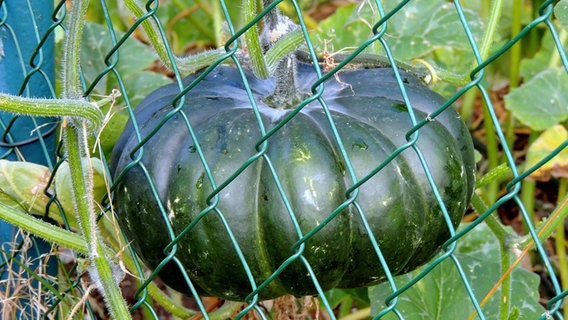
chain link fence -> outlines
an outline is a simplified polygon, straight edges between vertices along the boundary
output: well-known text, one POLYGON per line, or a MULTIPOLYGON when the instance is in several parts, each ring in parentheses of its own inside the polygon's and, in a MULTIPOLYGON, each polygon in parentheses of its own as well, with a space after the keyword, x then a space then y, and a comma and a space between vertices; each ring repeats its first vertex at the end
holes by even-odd
MULTIPOLYGON (((568 66, 566 57, 565 0, 488 6, 489 2, 398 1, 323 2, 265 1, 263 11, 244 14, 240 3, 193 1, 100 1, 89 3, 80 47, 83 96, 100 106, 106 118, 101 132, 88 137, 95 180, 108 182, 94 185, 100 231, 117 260, 113 265, 132 313, 138 318, 338 318, 360 314, 360 318, 411 319, 435 317, 498 319, 563 318, 565 248, 553 246, 562 239, 565 185, 561 162, 555 165, 568 141, 560 129, 549 132, 549 142, 535 159, 525 147, 541 140, 540 134, 555 123, 533 124, 530 118, 545 121, 547 111, 561 123, 568 66), (404 109, 404 119, 380 131, 391 131, 392 142, 371 164, 360 162, 353 150, 371 150, 382 147, 375 137, 335 114, 335 101, 361 95, 359 119, 375 112, 367 105, 386 95, 404 109), (413 253, 417 262, 407 267, 395 265, 407 254, 404 247, 414 221, 395 222, 407 207, 390 214, 390 225, 375 232, 378 223, 367 213, 375 198, 385 200, 404 193, 403 204, 424 201, 432 208, 425 216, 403 215, 435 226, 419 235, 443 249, 433 259, 430 252, 413 253), (438 129, 453 116, 454 104, 473 133, 478 162, 461 164, 476 170, 477 184, 472 206, 456 229, 466 204, 449 197, 444 177, 457 184, 461 196, 469 199, 474 182, 466 171, 454 175, 451 162, 461 151, 450 143, 424 140, 442 130, 460 142, 464 133, 456 128, 438 129), (318 197, 288 189, 290 181, 314 174, 325 175, 328 169, 342 171, 347 183, 341 187, 341 196, 321 205, 326 214, 306 223, 300 196, 318 197), (285 86, 260 78, 248 33, 259 31, 267 75, 285 75, 291 68, 278 63, 279 51, 297 47, 299 60, 295 76, 303 92, 297 96, 285 86), (366 250, 353 265, 312 252, 315 241, 339 255, 344 251, 340 226, 357 222, 366 250), (339 283, 320 271, 349 269, 339 286, 353 287, 348 283, 362 274, 360 264, 376 270, 371 288, 330 289, 339 283), (380 186, 393 167, 424 178, 409 178, 411 186, 393 190, 380 186), (265 210, 277 218, 230 215, 233 208, 247 208, 273 197, 277 199, 265 210), (531 99, 513 91, 526 85, 538 103, 556 106, 515 111, 515 101, 531 99), (288 166, 310 156, 321 157, 298 177, 286 176, 288 166), (259 245, 263 238, 252 235, 251 225, 268 234, 289 233, 287 242, 259 245), (328 141, 338 162, 327 163, 317 139, 328 141), (212 109, 228 106, 247 111, 208 116, 212 109), (275 86, 291 99, 271 101, 268 94, 275 86), (311 109, 320 128, 302 136, 315 124, 301 119, 311 109), (111 206, 113 197, 128 197, 133 188, 142 194, 124 202, 111 206), (292 144, 296 154, 285 155, 284 137, 297 137, 292 144), (270 270, 256 266, 266 254, 276 261, 270 270), (179 198, 163 195, 168 192, 186 196, 198 204, 178 204, 179 198), (291 104, 284 110, 267 112, 263 108, 268 104, 291 104), (521 50, 534 51, 519 72, 521 50), (127 212, 120 225, 129 232, 121 232, 113 211, 127 212), (197 211, 177 222, 175 214, 188 208, 197 211), (529 177, 548 174, 555 178, 538 184, 529 177), (445 98, 429 93, 421 81, 429 82, 445 98), (287 292, 316 298, 275 298, 287 292), (336 9, 335 15, 313 18, 326 8, 336 9), (526 14, 503 16, 509 5, 526 14), (234 157, 225 168, 217 163, 219 156, 234 157), (196 163, 197 173, 178 165, 183 162, 196 163), (296 24, 275 15, 278 7, 296 24), (425 95, 434 107, 419 106, 425 95), (544 212, 548 217, 540 223, 534 213, 544 212), (395 65, 388 77, 378 71, 395 65), (258 184, 266 184, 265 193, 255 193, 258 184), (184 294, 166 289, 162 280, 184 294), (556 77, 545 79, 547 66, 556 77), (296 289, 281 290, 284 281, 296 289), (251 171, 264 176, 254 182, 251 171), (533 79, 544 78, 544 85, 534 84, 533 79), (202 228, 216 228, 215 237, 202 228), (272 26, 289 26, 285 33, 272 26), (246 127, 247 137, 236 136, 246 127), (171 172, 187 179, 176 181, 171 172), (124 126, 131 136, 121 137, 124 126), (445 161, 439 171, 435 161, 445 161), (496 30, 498 22, 509 27, 496 30), (232 156, 237 147, 246 150, 232 156), (517 76, 502 77, 505 71, 517 76)), ((4 318, 109 317, 97 292, 98 280, 86 254, 47 244, 6 223, 2 228, 2 313, 4 318)), ((0 92, 27 97, 57 98, 66 82, 58 77, 65 60, 63 44, 73 1, 0 1, 0 92)), ((67 171, 58 118, 30 118, 6 114, 1 118, 3 159, 33 162, 44 167, 43 175, 28 177, 37 167, 15 168, 3 161, 2 201, 80 234, 81 226, 69 212, 74 209, 56 175, 67 171), (9 192, 8 183, 28 179, 41 190, 22 200, 9 192)), ((333 180, 301 192, 336 193, 333 180)))

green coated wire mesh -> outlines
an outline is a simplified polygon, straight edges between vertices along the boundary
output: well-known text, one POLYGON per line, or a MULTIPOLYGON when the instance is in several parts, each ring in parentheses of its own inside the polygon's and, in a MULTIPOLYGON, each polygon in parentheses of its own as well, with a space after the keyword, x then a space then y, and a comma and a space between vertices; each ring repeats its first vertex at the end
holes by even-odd
MULTIPOLYGON (((42 9, 51 11, 52 4, 40 5, 33 10, 30 2, 23 2, 10 8, 19 10, 19 15, 10 15, 6 3, 0 4, 0 77, 0 91, 27 97, 39 97, 52 98, 56 97, 55 88, 53 54, 53 38, 51 26, 57 24, 49 15, 36 20, 35 13, 42 9)), ((1 275, 0 292, 3 318, 20 318, 25 319, 35 313, 34 305, 47 305, 52 298, 49 291, 44 290, 41 281, 34 280, 34 274, 48 279, 57 274, 57 264, 55 251, 51 252, 51 245, 36 237, 30 236, 20 230, 2 221, 0 225, 0 270, 1 275)), ((0 145, 0 158, 15 161, 29 161, 42 164, 50 168, 54 168, 55 150, 55 133, 58 126, 56 119, 41 118, 32 118, 2 113, 0 123, 2 134, 0 145)))
MULTIPOLYGON (((536 129, 521 118, 522 125, 503 121, 503 96, 520 85, 518 78, 505 78, 501 73, 519 74, 519 50, 531 50, 520 72, 527 86, 549 69, 556 76, 544 79, 543 92, 537 83, 533 88, 537 103, 559 105, 553 112, 536 106, 528 118, 544 118, 546 111, 561 119, 568 69, 566 54, 565 1, 533 1, 514 5, 525 14, 509 23, 486 40, 483 31, 495 25, 490 19, 504 15, 486 5, 489 1, 337 1, 265 1, 267 7, 248 21, 241 17, 241 6, 229 1, 118 1, 92 0, 87 13, 81 47, 81 67, 84 95, 92 101, 107 101, 101 107, 107 116, 103 133, 93 138, 93 154, 102 158, 102 172, 108 173, 111 151, 122 129, 142 99, 156 88, 173 82, 178 92, 166 101, 174 107, 155 128, 158 132, 170 118, 185 119, 185 129, 205 170, 203 177, 213 190, 207 197, 208 207, 182 229, 172 228, 166 203, 161 208, 162 223, 169 232, 164 258, 153 272, 134 259, 128 270, 124 292, 133 313, 144 318, 190 317, 219 318, 284 318, 281 302, 261 302, 259 293, 292 264, 302 265, 319 297, 313 300, 298 299, 286 306, 300 318, 321 317, 334 318, 361 311, 361 318, 409 319, 430 318, 436 314, 454 318, 563 318, 563 300, 568 292, 561 282, 563 251, 552 248, 554 240, 540 238, 541 226, 533 215, 536 194, 528 177, 547 169, 551 160, 560 158, 568 140, 555 130, 556 141, 533 163, 523 162, 526 145, 554 124, 536 129), (329 219, 308 233, 298 227, 299 214, 295 212, 275 168, 268 169, 297 233, 287 259, 271 275, 259 281, 252 276, 251 262, 242 252, 244 244, 231 229, 232 222, 218 204, 223 190, 246 170, 260 161, 275 162, 266 150, 273 139, 309 102, 328 109, 322 95, 330 78, 341 82, 341 71, 349 68, 355 62, 368 68, 397 64, 403 69, 411 69, 423 78, 447 80, 432 84, 448 101, 422 119, 409 107, 412 126, 406 133, 407 143, 395 146, 391 154, 367 174, 348 186, 345 197, 329 214, 329 219), (385 272, 385 282, 374 289, 325 292, 304 253, 305 243, 350 205, 365 221, 365 213, 357 202, 358 191, 402 152, 424 153, 417 143, 418 136, 447 109, 457 104, 472 132, 480 133, 478 175, 502 173, 495 184, 479 180, 474 212, 465 215, 471 218, 455 230, 436 184, 429 182, 451 238, 444 243, 442 252, 420 269, 399 277, 391 275, 378 240, 370 236, 375 254, 385 272), (295 103, 294 110, 275 127, 266 128, 258 116, 257 129, 261 136, 254 144, 255 153, 231 171, 227 180, 218 181, 205 152, 192 124, 193 115, 182 106, 203 80, 224 65, 233 65, 256 115, 260 104, 251 87, 250 62, 243 52, 245 32, 262 25, 278 5, 298 25, 305 60, 323 62, 313 66, 315 75, 307 86, 313 94, 295 103), (185 268, 178 242, 195 227, 200 218, 214 214, 225 226, 233 254, 240 256, 241 267, 247 275, 250 288, 245 304, 206 299, 185 268), (490 254, 483 239, 497 214, 527 235, 514 244, 504 242, 500 248, 512 254, 494 255, 498 261, 479 260, 479 255, 490 254), (173 292, 172 306, 156 303, 166 296, 152 283, 165 265, 178 269, 184 277, 179 286, 189 288, 189 299, 173 292), (532 263, 541 269, 528 272, 516 267, 530 249, 532 263), (209 64, 198 75, 184 81, 183 76, 209 64), (184 58, 187 53, 206 51, 210 54, 184 58), (432 298, 444 307, 430 309, 432 298), (498 287, 510 289, 510 296, 498 291, 498 287), (504 89, 494 82, 509 80, 504 89), (421 60, 424 67, 406 65, 421 60), (498 300, 504 296, 513 300, 508 303, 498 300), (533 284, 538 273, 540 289, 533 284), (380 52, 381 58, 368 54, 380 52), (499 310, 505 304, 510 310, 499 310), (475 111, 465 109, 477 105, 475 111)), ((21 279, 12 277, 16 261, 26 261, 25 241, 18 238, 2 249, 2 314, 9 317, 25 309, 29 318, 60 318, 85 313, 91 318, 106 316, 96 312, 97 299, 81 299, 92 294, 95 287, 88 285, 85 257, 52 247, 39 257, 57 256, 60 271, 51 274, 40 267, 18 276, 39 279, 41 289, 21 293, 21 279), (38 307, 26 309, 26 303, 38 307)), ((19 15, 9 2, 0 0, 0 61, 28 37, 34 43, 27 52, 17 49, 22 76, 0 74, 0 78, 9 79, 18 89, 14 94, 30 96, 32 78, 41 78, 48 90, 44 97, 57 97, 60 83, 49 77, 48 60, 54 57, 56 69, 61 63, 69 1, 54 1, 47 26, 20 32, 13 18, 19 15), (50 58, 45 47, 55 42, 50 58)), ((43 141, 57 128, 50 119, 47 124, 33 123, 43 160, 34 160, 56 173, 64 162, 63 152, 43 141)), ((113 223, 111 193, 101 199, 100 223, 123 255, 137 255, 113 223)), ((130 164, 108 184, 114 188, 131 168, 149 169, 141 159, 151 135, 142 135, 142 123, 132 122, 139 141, 130 164)), ((15 123, 2 119, 4 159, 28 160, 20 142, 10 136, 15 123)), ((45 216, 56 206, 58 212, 68 208, 54 192, 51 178, 42 189, 48 201, 45 216)), ((355 176, 336 124, 330 116, 328 120, 339 143, 347 172, 355 176)), ((555 210, 545 207, 551 221, 564 210, 561 191, 557 200, 547 199, 555 210)), ((538 186, 546 197, 564 185, 561 177, 538 186)), ((399 93, 409 106, 408 83, 396 72, 399 93)), ((33 13, 35 0, 22 1, 32 22, 43 14, 33 13)), ((159 200, 155 181, 149 177, 143 184, 159 200)), ((419 169, 430 175, 430 164, 423 160, 419 169)), ((62 227, 75 230, 73 223, 63 219, 62 227)), ((515 96, 510 94, 504 103, 513 104, 515 96)), ((504 1, 503 13, 513 3, 504 1)), ((508 113, 517 115, 510 106, 508 113)))

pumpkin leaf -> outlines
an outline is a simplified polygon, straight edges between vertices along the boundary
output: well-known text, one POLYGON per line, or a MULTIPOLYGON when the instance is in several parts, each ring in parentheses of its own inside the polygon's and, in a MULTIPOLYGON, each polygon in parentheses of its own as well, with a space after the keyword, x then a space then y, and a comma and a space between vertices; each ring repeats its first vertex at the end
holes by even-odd
MULTIPOLYGON (((120 63, 115 66, 115 70, 120 74, 126 93, 122 92, 122 96, 127 94, 131 105, 135 107, 148 93, 161 86, 171 82, 165 75, 147 70, 157 59, 153 50, 133 37, 129 37, 120 48, 117 55, 120 63)), ((104 59, 114 46, 106 26, 87 22, 83 36, 81 56, 81 66, 87 85, 91 84, 107 66, 104 59)), ((104 126, 99 140, 104 154, 110 154, 115 143, 128 121, 128 113, 125 109, 126 105, 123 97, 118 97, 114 103, 101 107, 101 111, 109 116, 104 126)), ((92 99, 109 96, 113 89, 120 89, 117 78, 111 71, 100 80, 91 94, 92 99)), ((124 33, 115 30, 116 39, 123 37, 124 33)), ((113 61, 112 56, 109 61, 113 61)))
MULTIPOLYGON (((82 39, 81 62, 81 66, 87 85, 89 85, 108 67, 105 58, 114 46, 107 26, 86 22, 82 39)), ((147 46, 139 42, 134 37, 129 37, 121 46, 119 50, 115 53, 120 62, 115 66, 115 70, 123 77, 127 77, 141 72, 152 64, 156 59, 155 53, 147 46)), ((109 72, 98 83, 96 87, 95 93, 101 95, 108 95, 113 88, 111 79, 115 78, 113 73, 109 72)), ((115 31, 116 38, 121 39, 125 34, 119 31, 115 31)), ((109 59, 109 64, 115 59, 112 55, 109 59)))
MULTIPOLYGON (((51 174, 50 170, 47 167, 29 162, 12 161, 0 159, 0 202, 9 206, 20 209, 31 214, 44 215, 46 207, 50 197, 44 192, 48 189, 48 184, 51 174)), ((55 214, 55 208, 51 208, 50 214, 55 214)))
POLYGON ((319 50, 326 50, 332 52, 353 46, 359 41, 369 38, 372 34, 371 29, 365 25, 363 21, 358 20, 352 21, 352 15, 358 6, 355 3, 343 6, 336 10, 334 14, 320 22, 316 31, 311 34, 313 42, 317 44, 319 50))
MULTIPOLYGON (((57 197, 61 205, 68 214, 68 218, 75 216, 68 213, 74 213, 73 199, 72 194, 73 185, 71 181, 70 171, 68 162, 65 162, 60 165, 55 174, 55 179, 54 184, 57 197)), ((88 160, 84 158, 82 163, 84 170, 93 170, 93 199, 98 202, 100 202, 107 192, 107 186, 105 178, 105 167, 101 160, 97 158, 91 158, 88 160)), ((67 220, 72 228, 77 226, 75 219, 73 218, 67 220)))
POLYGON ((167 1, 160 4, 160 8, 157 12, 158 19, 164 22, 164 27, 166 31, 172 50, 177 53, 183 52, 190 46, 197 46, 205 44, 215 44, 217 36, 215 28, 211 28, 214 24, 211 14, 212 6, 211 2, 205 1, 191 1, 167 1))
MULTIPOLYGON (((52 174, 48 167, 28 162, 0 160, 0 202, 4 204, 35 215, 44 216, 52 194, 56 193, 57 199, 66 216, 67 221, 72 229, 76 229, 78 225, 74 215, 74 208, 72 200, 72 186, 69 168, 67 162, 60 165, 55 174, 53 185, 48 186, 52 174)), ((106 183, 104 177, 104 167, 102 161, 92 157, 91 162, 94 175, 93 188, 95 200, 99 201, 106 193, 106 183)), ((49 206, 48 217, 63 225, 63 219, 57 205, 53 203, 49 206)), ((85 161, 84 166, 89 166, 89 163, 85 161)))
MULTIPOLYGON (((405 319, 431 319, 435 315, 437 319, 467 319, 475 310, 456 267, 451 260, 447 259, 434 268, 426 277, 400 295, 396 307, 405 319)), ((485 224, 481 224, 459 241, 455 254, 466 276, 468 282, 479 302, 486 295, 501 276, 499 243, 497 239, 485 224)), ((511 315, 519 315, 518 319, 536 319, 545 311, 538 301, 538 293, 539 277, 530 271, 517 267, 512 272, 512 288, 511 292, 512 306, 511 315)), ((386 306, 384 302, 392 292, 388 282, 368 289, 371 302, 372 314, 376 314, 386 306)), ((482 308, 486 319, 499 319, 500 301, 500 288, 482 308)), ((422 269, 396 277, 395 282, 399 288, 415 277, 422 269)), ((391 312, 382 319, 398 319, 395 314, 391 312)))
POLYGON ((351 302, 356 301, 359 308, 361 308, 369 305, 369 300, 367 290, 364 288, 358 288, 356 289, 333 289, 325 293, 325 296, 328 302, 332 309, 334 309, 344 302, 353 303, 351 302))
MULTIPOLYGON (((455 64, 446 64, 452 66, 470 67, 467 62, 472 61, 471 47, 467 39, 455 8, 444 0, 411 1, 388 20, 385 38, 395 58, 401 61, 410 61, 417 58, 428 58, 438 60, 433 58, 439 49, 445 56, 438 61, 445 61, 446 56, 453 59, 457 56, 462 62, 455 64)), ((363 1, 358 4, 353 4, 342 7, 329 17, 321 22, 317 32, 313 34, 314 41, 319 42, 320 48, 334 51, 360 44, 372 36, 372 26, 380 20, 377 7, 369 1, 363 1)), ((481 30, 482 22, 478 14, 473 11, 465 9, 465 15, 473 34, 478 37, 482 34, 481 30)), ((389 0, 384 2, 385 13, 398 6, 399 1, 389 0)), ((370 52, 379 54, 384 53, 380 43, 376 42, 369 47, 370 52)))
MULTIPOLYGON (((450 3, 440 0, 431 0, 429 1, 415 1, 406 6, 389 20, 387 32, 387 40, 393 51, 399 55, 399 59, 406 60, 424 56, 439 48, 443 48, 461 51, 471 51, 471 46, 468 41, 461 22, 454 6, 450 3)), ((479 15, 470 10, 465 10, 466 19, 473 34, 477 36, 481 35, 481 21, 479 15)), ((400 3, 395 0, 387 0, 385 4, 385 9, 390 10, 400 3)))
MULTIPOLYGON (((549 68, 552 58, 553 54, 557 54, 558 49, 550 33, 551 32, 546 32, 542 37, 541 43, 539 51, 535 53, 533 57, 529 59, 522 59, 520 67, 520 75, 525 79, 530 79, 534 77, 543 71, 549 68)), ((563 50, 568 49, 568 47, 564 46, 563 50)))
POLYGON ((546 69, 528 81, 522 86, 515 89, 505 96, 505 107, 512 112, 514 116, 524 124, 535 130, 544 130, 568 119, 568 76, 564 69, 557 68, 555 69, 546 69))
MULTIPOLYGON (((530 168, 534 166, 557 148, 561 146, 568 138, 568 132, 564 126, 560 125, 555 125, 542 133, 528 148, 526 159, 526 168, 530 168)), ((561 177, 568 178, 568 149, 565 149, 536 170, 528 177, 540 181, 547 181, 552 177, 561 177)))
POLYGON ((560 0, 556 5, 554 9, 554 13, 556 17, 561 24, 566 27, 568 27, 568 0, 560 0))

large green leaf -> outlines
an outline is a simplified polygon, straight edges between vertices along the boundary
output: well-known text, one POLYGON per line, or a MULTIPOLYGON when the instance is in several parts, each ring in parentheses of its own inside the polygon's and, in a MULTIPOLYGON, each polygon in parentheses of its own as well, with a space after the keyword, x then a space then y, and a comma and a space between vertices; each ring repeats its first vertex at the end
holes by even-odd
MULTIPOLYGON (((514 12, 515 1, 501 1, 502 9, 499 19, 499 22, 495 41, 499 41, 510 38, 512 23, 514 12)), ((485 12, 483 11, 491 8, 484 8, 487 2, 476 0, 462 0, 460 2, 463 7, 478 13, 487 20, 489 17, 489 12, 485 12)), ((529 1, 525 3, 521 3, 520 14, 520 21, 521 25, 525 25, 529 23, 533 20, 532 14, 533 12, 529 1)))
POLYGON ((528 81, 505 96, 505 107, 512 112, 514 116, 524 124, 535 130, 544 130, 564 121, 568 118, 568 76, 563 68, 556 68, 554 69, 547 69, 541 72, 528 81))
MULTIPOLYGON (((465 31, 454 6, 446 1, 436 0, 416 1, 411 2, 389 20, 387 33, 389 44, 402 60, 423 56, 439 48, 445 47, 460 51, 471 51, 471 46, 467 39, 465 31)), ((481 36, 481 21, 478 14, 465 9, 468 26, 475 36, 481 36)), ((400 1, 389 0, 384 2, 387 10, 394 8, 400 1)))
POLYGON ((371 29, 361 20, 357 19, 353 19, 353 13, 356 12, 357 5, 353 3, 342 7, 336 10, 334 14, 320 22, 316 31, 311 34, 313 40, 317 45, 320 51, 326 50, 330 52, 334 52, 346 48, 352 47, 360 44, 372 35, 371 29))
POLYGON ((568 27, 568 0, 560 0, 556 5, 554 9, 555 16, 564 27, 568 27))
MULTIPOLYGON (((124 85, 125 92, 121 92, 123 96, 128 95, 130 104, 134 107, 148 94, 159 87, 171 82, 169 78, 162 74, 146 70, 153 65, 157 59, 154 50, 130 36, 121 46, 117 53, 119 62, 115 67, 116 72, 119 73, 124 85)), ((101 72, 107 68, 105 58, 113 48, 112 39, 106 26, 92 23, 86 23, 83 38, 81 56, 81 66, 87 85, 93 83, 101 72)), ((101 110, 108 115, 103 131, 100 135, 100 141, 104 154, 109 154, 128 120, 128 114, 125 109, 125 99, 120 97, 112 103, 102 106, 101 110)), ((113 90, 120 90, 117 77, 111 72, 100 79, 90 96, 95 100, 110 96, 113 90)), ((125 34, 115 30, 116 39, 121 39, 125 34)), ((108 61, 114 61, 111 57, 108 61)))
POLYGON ((170 46, 175 53, 182 54, 189 48, 195 49, 197 47, 215 45, 218 36, 221 30, 216 30, 212 27, 214 22, 212 15, 215 14, 212 10, 212 1, 200 1, 186 0, 184 1, 163 1, 157 13, 159 19, 162 23, 166 32, 170 46))
MULTIPOLYGON (((547 69, 551 67, 550 65, 554 55, 558 55, 557 51, 559 50, 554 42, 550 32, 546 32, 542 37, 541 41, 541 45, 539 51, 535 53, 534 57, 527 59, 522 59, 520 67, 520 73, 522 77, 526 80, 530 79, 534 77, 538 74, 547 69)), ((561 49, 565 51, 568 49, 568 45, 561 49)), ((556 63, 560 63, 560 59, 556 59, 556 63)))
MULTIPOLYGON (((525 59, 521 60, 520 73, 525 80, 522 86, 514 89, 505 97, 505 107, 511 111, 514 116, 524 124, 535 130, 544 130, 549 128, 568 119, 568 106, 566 103, 568 99, 568 95, 567 91, 568 85, 567 81, 568 77, 563 67, 560 66, 559 50, 566 50, 566 48, 557 48, 549 31, 542 36, 540 49, 531 59, 525 59)), ((557 7, 557 10, 564 10, 557 7)))
MULTIPOLYGON (((406 319, 467 319, 475 310, 455 264, 448 258, 435 268, 423 279, 400 295, 396 308, 406 319)), ((459 241, 455 254, 466 276, 466 282, 472 288, 477 300, 481 301, 501 277, 499 245, 496 238, 487 226, 483 224, 478 226, 459 241)), ((536 274, 521 268, 515 268, 511 275, 512 279, 511 302, 515 312, 520 312, 519 319, 536 319, 545 311, 538 301, 538 287, 540 280, 536 274)), ((392 292, 388 282, 368 289, 374 315, 385 307, 384 301, 392 292)), ((498 319, 500 307, 500 288, 482 308, 486 319, 498 319)), ((401 287, 417 275, 422 269, 395 278, 396 286, 401 287)), ((382 319, 398 319, 392 312, 382 319)))
MULTIPOLYGON (((105 58, 114 46, 112 42, 112 38, 107 26, 93 23, 87 22, 85 26, 81 46, 81 68, 86 82, 89 86, 107 67, 105 58)), ((156 59, 155 53, 147 46, 139 42, 133 37, 129 37, 120 47, 117 54, 119 63, 115 66, 115 70, 124 78, 141 72, 152 64, 156 59)), ((109 95, 113 89, 119 89, 113 85, 117 82, 115 76, 111 71, 101 80, 97 84, 95 93, 101 95, 109 95)), ((117 31, 113 31, 118 41, 124 36, 124 33, 117 31)), ((113 61, 115 57, 110 57, 109 62, 113 61)))
MULTIPOLYGON (((396 59, 402 61, 408 61, 418 58, 426 58, 433 61, 440 67, 452 66, 452 72, 462 71, 473 62, 473 55, 463 27, 454 6, 443 0, 410 1, 399 11, 388 20, 385 38, 396 59), (448 64, 444 59, 433 58, 440 53, 444 57, 459 58, 459 63, 448 64)), ((372 36, 371 26, 379 20, 378 9, 368 1, 363 1, 358 4, 353 4, 342 7, 322 22, 313 36, 313 40, 320 43, 320 49, 324 49, 324 40, 328 51, 335 51, 345 48, 359 45, 372 36)), ((482 23, 479 15, 472 11, 466 9, 465 14, 469 28, 478 39, 482 34, 481 27, 482 23)), ((400 3, 396 0, 386 0, 383 4, 387 13, 400 3)), ((381 45, 376 41, 369 49, 374 53, 384 53, 381 45)))

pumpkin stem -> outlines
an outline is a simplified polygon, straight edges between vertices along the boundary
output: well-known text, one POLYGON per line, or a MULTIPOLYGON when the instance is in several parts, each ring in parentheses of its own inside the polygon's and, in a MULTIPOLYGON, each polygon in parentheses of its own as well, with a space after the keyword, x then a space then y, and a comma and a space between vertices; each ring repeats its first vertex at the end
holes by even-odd
POLYGON ((275 86, 273 92, 263 100, 270 106, 280 109, 290 109, 295 107, 304 98, 304 94, 298 90, 297 83, 297 61, 296 56, 292 54, 287 56, 278 63, 275 74, 275 86))
MULTIPOLYGON (((271 106, 281 109, 293 108, 303 98, 303 94, 298 90, 296 77, 297 75, 297 59, 295 53, 290 53, 283 57, 277 65, 274 73, 275 81, 275 87, 273 93, 264 100, 271 106)), ((274 8, 264 16, 264 27, 260 37, 262 48, 265 54, 279 39, 299 28, 292 20, 282 14, 278 8, 274 8)), ((264 7, 271 4, 273 0, 263 0, 264 7)))

